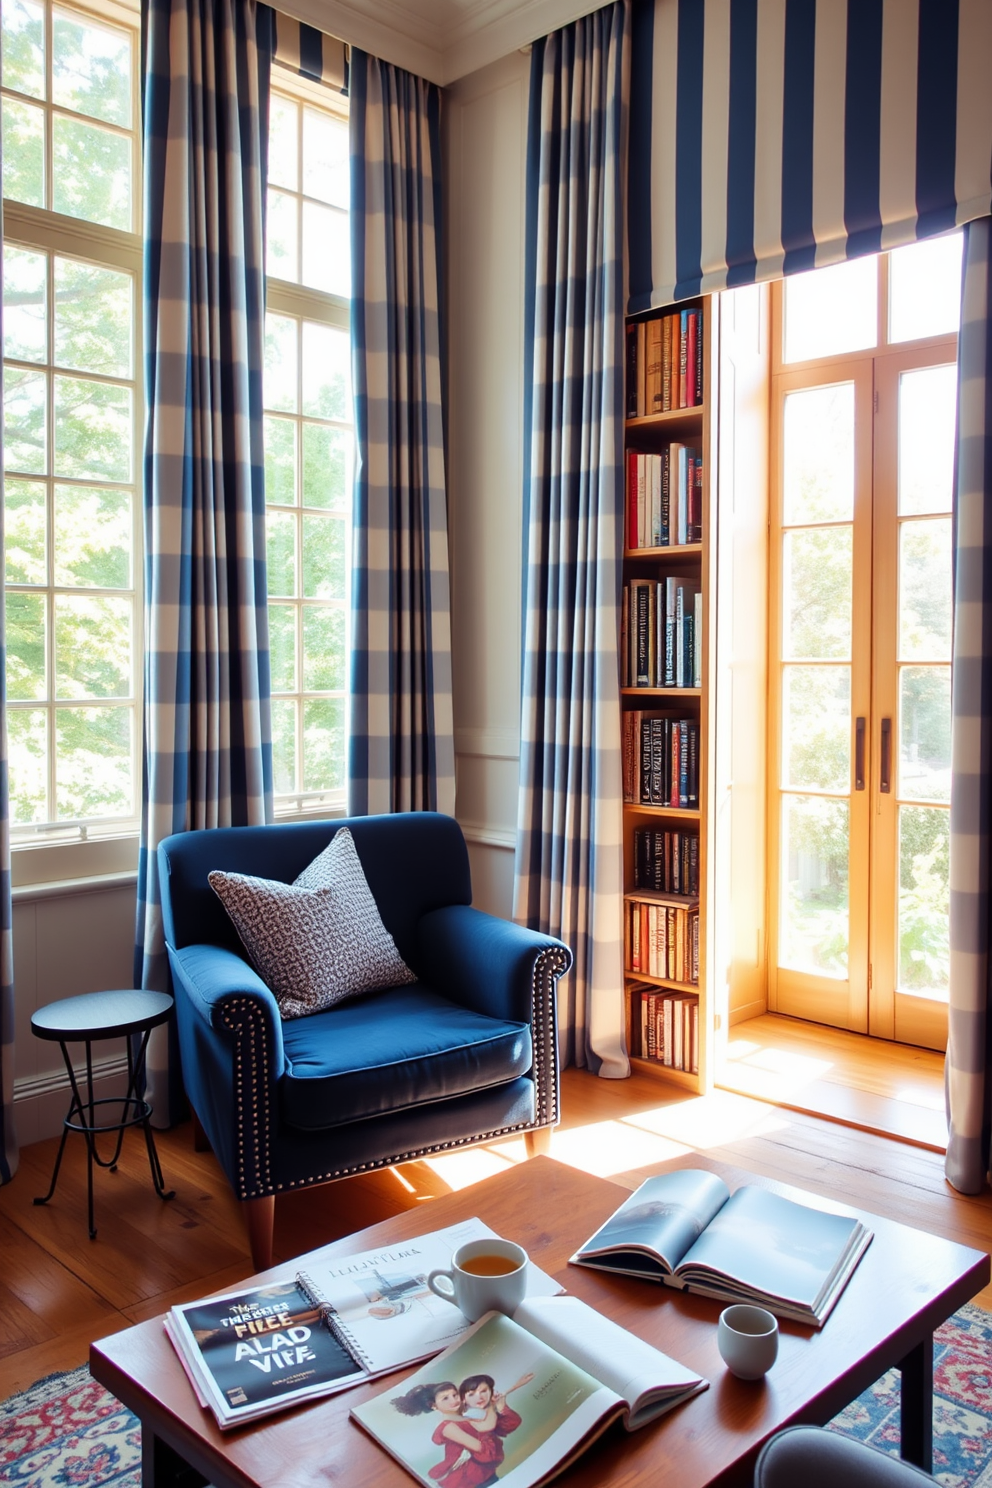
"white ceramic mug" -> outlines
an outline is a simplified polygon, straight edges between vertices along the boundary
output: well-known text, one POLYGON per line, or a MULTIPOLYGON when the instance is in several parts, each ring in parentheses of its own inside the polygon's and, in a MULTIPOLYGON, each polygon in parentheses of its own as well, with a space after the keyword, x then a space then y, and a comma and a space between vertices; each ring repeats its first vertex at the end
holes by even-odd
POLYGON ((779 1334, 778 1322, 774 1315, 763 1308, 743 1304, 732 1306, 724 1310, 719 1318, 717 1339, 719 1352, 731 1373, 743 1380, 759 1380, 772 1366, 777 1358, 779 1334))
POLYGON ((454 1253, 450 1270, 433 1270, 428 1277, 428 1285, 435 1294, 458 1307, 471 1323, 492 1309, 511 1314, 523 1299, 526 1291, 528 1256, 521 1246, 505 1240, 492 1238, 466 1242, 454 1253), (510 1268, 499 1274, 478 1274, 465 1267, 486 1257, 493 1257, 510 1268))

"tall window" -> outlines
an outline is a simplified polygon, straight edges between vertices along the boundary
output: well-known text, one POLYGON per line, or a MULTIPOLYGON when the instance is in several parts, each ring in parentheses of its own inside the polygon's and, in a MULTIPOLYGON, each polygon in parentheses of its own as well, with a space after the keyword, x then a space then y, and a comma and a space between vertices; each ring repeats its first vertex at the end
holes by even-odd
POLYGON ((137 15, 117 3, 96 12, 47 0, 2 0, 4 247, 4 476, 11 818, 21 840, 134 828, 138 812, 138 687, 140 647, 136 504, 140 267, 136 77, 137 15))
POLYGON ((793 279, 778 288, 773 385, 773 604, 771 685, 776 744, 770 793, 772 872, 770 1005, 780 1011, 909 1042, 942 1046, 946 1033, 948 966, 952 485, 956 399, 956 336, 960 290, 960 236, 954 235, 793 279))
POLYGON ((271 99, 267 216, 267 320, 264 382, 269 613, 272 666, 272 705, 276 810, 288 812, 339 806, 344 800, 351 480, 354 441, 351 399, 349 323, 350 270, 348 125, 345 101, 325 89, 294 84, 292 90, 277 80, 271 99))

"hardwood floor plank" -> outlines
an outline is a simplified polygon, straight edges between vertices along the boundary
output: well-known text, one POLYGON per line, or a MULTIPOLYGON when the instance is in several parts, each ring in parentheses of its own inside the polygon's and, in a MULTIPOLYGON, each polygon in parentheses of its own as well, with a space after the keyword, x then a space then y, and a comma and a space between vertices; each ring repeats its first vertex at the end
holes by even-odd
POLYGON ((0 1357, 55 1337, 65 1318, 97 1327, 112 1309, 102 1297, 0 1212, 0 1255, 3 1259, 0 1281, 0 1357))
POLYGON ((90 1342, 127 1326, 127 1319, 121 1314, 109 1314, 105 1324, 97 1328, 84 1324, 76 1324, 63 1330, 54 1338, 9 1355, 0 1360, 0 1400, 28 1388, 34 1383, 53 1373, 75 1369, 87 1362, 90 1342))

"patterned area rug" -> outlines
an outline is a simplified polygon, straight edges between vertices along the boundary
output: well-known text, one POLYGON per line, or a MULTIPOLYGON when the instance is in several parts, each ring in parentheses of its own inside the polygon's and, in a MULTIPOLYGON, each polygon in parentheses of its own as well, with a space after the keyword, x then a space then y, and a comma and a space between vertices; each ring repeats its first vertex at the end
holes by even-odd
MULTIPOLYGON (((54 1375, 0 1404, 0 1484, 29 1488, 140 1488, 140 1427, 135 1417, 90 1377, 85 1367, 69 1373, 54 1375)), ((992 1314, 969 1304, 942 1326, 935 1335, 934 1476, 946 1488, 992 1488, 992 1314)), ((833 1420, 829 1428, 899 1455, 899 1374, 893 1369, 833 1420)))

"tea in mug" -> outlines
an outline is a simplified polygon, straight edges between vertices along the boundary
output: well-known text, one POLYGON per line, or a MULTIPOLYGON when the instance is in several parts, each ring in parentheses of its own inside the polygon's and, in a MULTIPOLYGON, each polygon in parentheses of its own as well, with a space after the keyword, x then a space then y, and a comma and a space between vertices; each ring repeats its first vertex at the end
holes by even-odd
POLYGON ((494 1254, 484 1254, 475 1256, 460 1263, 461 1270, 472 1275, 490 1277, 508 1275, 518 1269, 518 1263, 511 1258, 494 1254))

